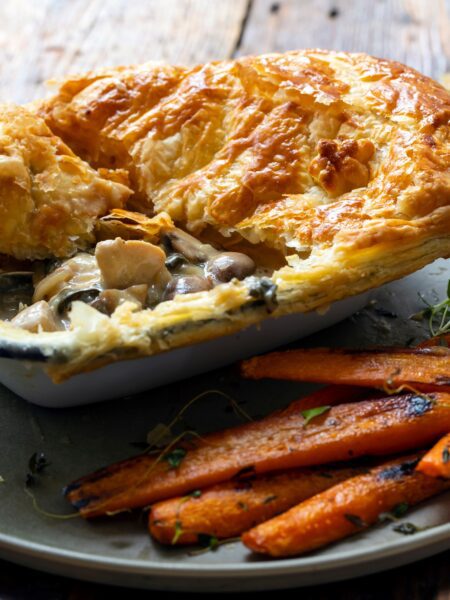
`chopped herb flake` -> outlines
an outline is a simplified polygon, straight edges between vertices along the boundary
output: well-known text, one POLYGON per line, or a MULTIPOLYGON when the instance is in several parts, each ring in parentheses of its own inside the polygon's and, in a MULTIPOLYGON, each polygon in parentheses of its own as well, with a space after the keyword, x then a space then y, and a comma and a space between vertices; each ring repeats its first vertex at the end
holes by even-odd
POLYGON ((219 541, 217 537, 213 535, 205 534, 198 534, 198 541, 199 545, 210 550, 215 550, 219 545, 219 541))
POLYGON ((188 452, 183 448, 176 448, 164 456, 164 460, 168 462, 171 469, 178 468, 188 452))
POLYGON ((344 516, 347 520, 348 521, 356 527, 361 529, 367 527, 367 525, 358 515, 346 513, 344 516))
POLYGON ((405 535, 412 535, 420 531, 420 528, 415 525, 414 524, 409 522, 405 522, 400 524, 393 527, 393 531, 405 535))
POLYGON ((200 490, 195 490, 188 495, 193 498, 198 498, 202 495, 202 491, 200 490))
POLYGON ((408 503, 404 502, 405 503, 400 503, 394 506, 390 512, 384 512, 379 514, 378 521, 381 523, 389 521, 394 522, 400 518, 405 515, 409 508, 408 503))
POLYGON ((172 545, 175 545, 178 541, 183 532, 182 525, 181 521, 177 520, 175 523, 175 530, 174 535, 171 542, 172 545))
POLYGON ((304 417, 305 421, 304 426, 306 427, 312 419, 313 419, 325 413, 331 409, 331 406, 327 405, 317 407, 310 409, 302 411, 301 414, 304 417))
POLYGON ((264 499, 263 504, 268 504, 278 498, 277 497, 276 495, 270 495, 264 499))
POLYGON ((450 460, 450 450, 447 446, 443 451, 442 454, 442 459, 444 464, 447 464, 450 460))
POLYGON ((34 453, 30 458, 28 462, 28 466, 31 474, 39 474, 47 467, 51 464, 47 460, 43 452, 38 453, 34 453))

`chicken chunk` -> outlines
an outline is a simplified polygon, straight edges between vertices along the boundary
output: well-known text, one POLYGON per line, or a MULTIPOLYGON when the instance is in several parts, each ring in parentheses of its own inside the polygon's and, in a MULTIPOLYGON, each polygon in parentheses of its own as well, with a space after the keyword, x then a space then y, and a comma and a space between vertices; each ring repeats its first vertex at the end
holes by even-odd
POLYGON ((96 259, 101 272, 102 281, 104 288, 124 289, 141 284, 148 284, 162 277, 171 278, 165 266, 166 255, 162 249, 150 243, 139 240, 124 240, 120 238, 115 239, 103 241, 97 244, 95 252, 96 259))
POLYGON ((60 329, 54 314, 47 302, 42 300, 31 305, 25 308, 16 315, 11 321, 14 326, 36 333, 43 331, 49 332, 56 331, 60 329))

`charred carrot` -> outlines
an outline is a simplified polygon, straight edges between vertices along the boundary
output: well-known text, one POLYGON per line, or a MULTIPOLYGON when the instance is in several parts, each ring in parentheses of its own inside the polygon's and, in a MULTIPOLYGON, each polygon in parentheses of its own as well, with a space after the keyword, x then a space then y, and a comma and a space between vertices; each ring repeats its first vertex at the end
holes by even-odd
POLYGON ((262 522, 267 520, 308 498, 333 486, 337 483, 358 473, 363 469, 354 467, 339 469, 295 469, 281 473, 274 473, 242 481, 238 480, 226 482, 203 490, 196 490, 191 494, 160 502, 152 506, 149 518, 149 529, 152 536, 163 544, 196 544, 199 540, 199 535, 207 535, 222 539, 234 537, 262 522))
POLYGON ((427 475, 434 477, 440 477, 450 479, 450 433, 444 437, 423 457, 418 466, 417 470, 427 475))
POLYGON ((415 347, 418 348, 444 347, 449 348, 450 346, 450 334, 443 334, 431 338, 420 343, 415 347))
POLYGON ((386 455, 401 452, 429 444, 450 430, 450 394, 433 393, 426 396, 407 394, 338 405, 321 411, 311 418, 311 412, 287 409, 257 421, 208 435, 194 445, 181 444, 157 458, 143 455, 107 467, 68 486, 66 493, 70 501, 86 518, 150 504, 160 500, 184 494, 232 479, 238 475, 245 476, 292 468, 319 465, 365 455, 386 455))
POLYGON ((403 513, 405 509, 450 488, 450 481, 441 480, 427 476, 415 470, 419 457, 397 460, 372 470, 367 474, 360 475, 339 484, 294 507, 285 513, 257 526, 244 534, 241 538, 247 547, 256 552, 276 557, 299 555, 319 548, 363 530, 377 522, 382 514, 399 512, 403 513))
POLYGON ((241 366, 243 377, 255 379, 266 378, 353 385, 382 388, 387 386, 393 390, 405 385, 415 390, 428 392, 433 391, 450 392, 450 349, 442 347, 425 348, 381 349, 370 351, 320 348, 314 349, 302 349, 272 353, 244 361, 241 366))

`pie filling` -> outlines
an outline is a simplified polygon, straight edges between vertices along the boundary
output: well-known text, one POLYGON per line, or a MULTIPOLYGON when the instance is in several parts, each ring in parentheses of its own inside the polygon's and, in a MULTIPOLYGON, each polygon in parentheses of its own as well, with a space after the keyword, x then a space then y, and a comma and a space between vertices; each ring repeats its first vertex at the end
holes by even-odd
POLYGON ((54 259, 29 263, 23 270, 4 270, 0 275, 1 300, 0 305, 0 316, 15 326, 37 333, 43 331, 62 331, 70 328, 70 309, 73 301, 80 301, 90 305, 102 313, 110 316, 118 306, 127 301, 136 304, 137 310, 150 309, 179 295, 211 290, 215 286, 229 282, 234 279, 243 280, 250 277, 255 281, 263 281, 272 272, 265 266, 258 266, 250 256, 242 252, 222 250, 201 241, 177 227, 161 231, 158 244, 140 239, 125 239, 117 237, 100 241, 90 250, 76 253, 72 258, 60 260, 54 259))

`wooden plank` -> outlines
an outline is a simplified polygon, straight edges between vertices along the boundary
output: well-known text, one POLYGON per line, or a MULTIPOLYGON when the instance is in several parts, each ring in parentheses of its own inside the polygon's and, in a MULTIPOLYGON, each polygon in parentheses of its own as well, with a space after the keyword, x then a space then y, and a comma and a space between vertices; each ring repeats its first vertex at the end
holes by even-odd
POLYGON ((323 48, 365 52, 378 56, 398 60, 434 77, 439 77, 446 71, 450 70, 450 0, 254 0, 241 43, 237 55, 257 54, 269 51, 282 52, 298 48, 323 48))
POLYGON ((212 0, 145 0, 4 0, 0 4, 0 101, 25 102, 44 95, 46 79, 103 66, 138 63, 150 60, 161 60, 174 63, 193 64, 231 56, 239 39, 249 0, 228 0, 224 2, 212 0))

